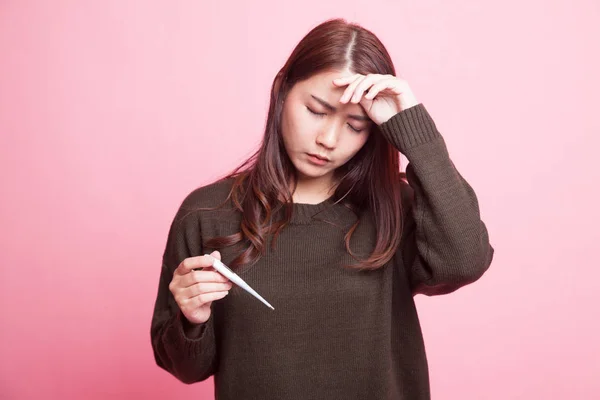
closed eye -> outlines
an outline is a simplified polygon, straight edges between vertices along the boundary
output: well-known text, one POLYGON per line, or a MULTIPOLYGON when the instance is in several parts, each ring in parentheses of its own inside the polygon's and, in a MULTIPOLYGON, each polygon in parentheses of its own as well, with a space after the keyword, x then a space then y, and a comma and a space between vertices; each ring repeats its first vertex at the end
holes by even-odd
POLYGON ((354 127, 350 124, 347 125, 351 128, 349 129, 353 130, 355 132, 359 133, 363 131, 365 129, 358 129, 354 127))
MULTIPOLYGON (((306 106, 307 110, 314 115, 318 117, 322 117, 326 115, 326 113, 319 113, 311 109, 310 107, 306 106)), ((356 128, 350 124, 347 124, 351 130, 357 133, 359 133, 363 131, 365 129, 360 129, 356 128)))
POLYGON ((313 110, 307 106, 308 107, 306 107, 309 112, 319 117, 325 116, 327 114, 323 113, 319 113, 313 110))

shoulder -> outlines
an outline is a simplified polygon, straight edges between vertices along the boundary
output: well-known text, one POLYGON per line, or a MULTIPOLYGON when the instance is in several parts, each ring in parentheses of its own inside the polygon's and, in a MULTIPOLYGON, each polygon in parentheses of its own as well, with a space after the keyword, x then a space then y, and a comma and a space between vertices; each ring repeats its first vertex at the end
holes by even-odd
POLYGON ((232 178, 223 178, 209 184, 197 188, 188 193, 182 201, 182 206, 191 207, 214 207, 222 203, 228 196, 232 187, 234 179, 232 178))
POLYGON ((181 202, 176 217, 177 220, 183 220, 188 218, 193 215, 197 218, 202 213, 212 213, 219 211, 203 210, 207 208, 214 208, 224 210, 232 210, 231 202, 228 198, 234 182, 234 178, 223 178, 214 182, 195 188, 186 195, 181 202))

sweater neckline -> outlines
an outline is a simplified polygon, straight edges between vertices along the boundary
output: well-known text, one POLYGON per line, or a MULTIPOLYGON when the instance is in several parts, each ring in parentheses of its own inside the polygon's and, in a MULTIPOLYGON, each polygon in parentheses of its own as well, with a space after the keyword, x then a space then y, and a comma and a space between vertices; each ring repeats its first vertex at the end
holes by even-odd
POLYGON ((292 207, 292 215, 290 223, 295 224, 308 224, 323 220, 334 222, 342 222, 347 219, 350 221, 354 213, 345 207, 341 202, 336 204, 332 196, 318 203, 313 204, 309 203, 301 203, 295 202, 291 203, 292 207))

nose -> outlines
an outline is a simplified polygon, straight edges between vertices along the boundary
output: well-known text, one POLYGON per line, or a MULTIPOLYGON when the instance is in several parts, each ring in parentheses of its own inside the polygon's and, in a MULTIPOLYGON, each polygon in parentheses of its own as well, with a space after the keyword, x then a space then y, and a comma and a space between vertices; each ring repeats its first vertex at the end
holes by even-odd
POLYGON ((329 150, 334 149, 339 139, 340 129, 335 122, 331 121, 333 122, 324 125, 317 136, 316 141, 318 144, 323 146, 329 150))

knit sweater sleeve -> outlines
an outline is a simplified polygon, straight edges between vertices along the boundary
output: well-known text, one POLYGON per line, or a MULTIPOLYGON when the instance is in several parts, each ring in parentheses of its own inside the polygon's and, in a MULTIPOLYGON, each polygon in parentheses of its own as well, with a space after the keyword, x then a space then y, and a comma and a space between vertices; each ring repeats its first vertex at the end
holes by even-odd
POLYGON ((402 239, 398 251, 406 269, 413 294, 438 295, 450 293, 480 278, 491 264, 494 250, 490 244, 487 229, 480 217, 478 201, 473 189, 460 174, 451 160, 444 140, 423 104, 421 103, 400 112, 379 126, 381 132, 409 161, 406 170, 408 185, 402 185, 404 223, 402 239))
POLYGON ((197 325, 190 324, 180 310, 169 288, 175 268, 186 258, 201 255, 201 239, 200 224, 195 214, 189 213, 188 206, 192 204, 191 195, 184 200, 171 225, 163 255, 157 295, 151 325, 151 341, 155 359, 157 365, 164 369, 181 381, 188 384, 205 380, 215 373, 216 363, 216 351, 213 320, 213 315, 205 323, 197 325))

